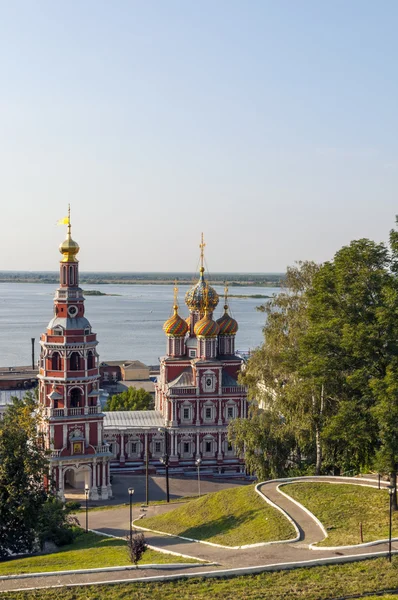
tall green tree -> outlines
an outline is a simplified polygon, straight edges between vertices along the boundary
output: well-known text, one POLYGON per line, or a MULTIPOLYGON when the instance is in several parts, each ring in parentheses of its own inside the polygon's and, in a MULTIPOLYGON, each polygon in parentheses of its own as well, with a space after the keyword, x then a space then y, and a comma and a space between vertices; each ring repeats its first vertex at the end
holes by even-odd
POLYGON ((116 394, 109 398, 104 409, 106 411, 132 411, 147 410, 153 408, 153 396, 142 388, 137 389, 137 388, 130 387, 125 391, 119 394, 116 394))
POLYGON ((381 383, 394 364, 396 353, 397 328, 395 315, 398 308, 395 277, 391 270, 391 254, 384 244, 362 239, 353 242, 336 253, 333 261, 324 264, 314 278, 312 287, 309 293, 309 315, 310 327, 304 343, 313 365, 317 365, 319 374, 331 378, 334 383, 336 398, 336 409, 322 433, 327 450, 327 462, 343 469, 369 467, 374 459, 380 440, 380 421, 381 411, 375 408, 382 389, 381 383))
POLYGON ((36 401, 32 394, 28 393, 23 400, 15 398, 12 404, 8 407, 0 421, 0 559, 8 556, 10 552, 15 553, 27 552, 32 550, 37 540, 38 533, 37 529, 42 508, 47 496, 44 486, 44 479, 48 472, 48 461, 39 432, 39 417, 35 415, 36 401))
MULTIPOLYGON (((325 388, 325 383, 317 372, 312 372, 308 364, 308 353, 304 352, 303 341, 309 328, 307 291, 311 288, 313 279, 319 268, 314 262, 300 262, 296 266, 288 268, 282 291, 261 308, 268 316, 263 330, 264 342, 261 347, 254 352, 241 376, 241 382, 248 386, 248 393, 253 406, 258 406, 269 413, 268 421, 272 422, 274 428, 276 423, 283 423, 283 427, 278 428, 278 439, 284 436, 284 453, 289 449, 290 458, 299 462, 302 455, 309 457, 315 452, 317 457, 317 470, 320 471, 322 458, 321 433, 325 418, 331 403, 325 388)), ((257 471, 260 472, 261 455, 255 452, 256 435, 246 442, 246 454, 250 452, 257 457, 257 471)), ((240 424, 242 431, 248 428, 258 429, 261 420, 255 410, 248 425, 240 424)), ((286 470, 278 460, 274 459, 274 474, 278 466, 280 474, 286 470)), ((238 424, 231 426, 231 438, 236 445, 236 432, 238 424)), ((263 455, 264 464, 268 458, 263 455)))

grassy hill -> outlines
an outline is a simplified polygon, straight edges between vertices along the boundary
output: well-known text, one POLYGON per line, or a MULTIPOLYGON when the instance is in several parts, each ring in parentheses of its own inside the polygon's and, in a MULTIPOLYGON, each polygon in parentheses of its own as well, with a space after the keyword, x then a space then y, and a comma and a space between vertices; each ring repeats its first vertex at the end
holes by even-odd
POLYGON ((233 546, 293 538, 295 534, 293 526, 281 513, 266 503, 255 491, 253 486, 245 486, 225 490, 207 495, 187 503, 165 514, 146 519, 138 523, 144 527, 190 538, 208 541, 229 546, 233 546))
MULTIPOLYGON (((328 537, 317 545, 322 546, 333 546, 357 544, 361 543, 360 532, 360 523, 362 523, 363 541, 368 542, 388 538, 389 520, 389 497, 387 491, 358 485, 303 482, 284 485, 281 489, 305 506, 321 521, 328 533, 328 537)), ((398 514, 394 514, 393 536, 398 538, 398 514)))

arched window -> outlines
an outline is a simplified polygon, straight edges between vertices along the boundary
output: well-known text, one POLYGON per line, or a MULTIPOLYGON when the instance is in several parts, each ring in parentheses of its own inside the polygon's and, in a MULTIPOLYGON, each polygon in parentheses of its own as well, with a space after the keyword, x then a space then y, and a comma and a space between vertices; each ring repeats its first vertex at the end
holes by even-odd
POLYGON ((74 284, 74 279, 73 266, 69 266, 69 285, 73 286, 74 284))
POLYGON ((58 371, 61 370, 61 358, 59 353, 58 352, 54 352, 52 356, 52 370, 58 371))
POLYGON ((71 390, 70 399, 70 407, 74 408, 75 407, 79 407, 83 405, 82 402, 82 393, 80 389, 76 388, 75 388, 71 390))
POLYGON ((80 370, 80 357, 78 352, 73 352, 70 357, 70 370, 74 370, 75 371, 80 370))
POLYGON ((95 368, 95 362, 94 355, 92 351, 89 351, 87 357, 87 369, 91 369, 95 368))

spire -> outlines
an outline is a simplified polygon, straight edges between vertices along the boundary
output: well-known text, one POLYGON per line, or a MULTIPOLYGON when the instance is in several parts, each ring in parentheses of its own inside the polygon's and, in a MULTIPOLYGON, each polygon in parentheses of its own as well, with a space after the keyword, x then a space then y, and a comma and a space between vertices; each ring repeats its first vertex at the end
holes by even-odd
POLYGON ((174 310, 174 314, 177 315, 178 313, 178 291, 177 280, 175 280, 174 285, 174 304, 173 308, 174 310))
POLYGON ((228 289, 228 284, 225 280, 224 295, 224 309, 226 313, 228 309, 228 295, 229 287, 228 289))
POLYGON ((201 263, 200 269, 200 273, 203 274, 204 270, 204 249, 206 245, 204 241, 204 235, 202 231, 201 236, 201 242, 199 246, 200 248, 200 265, 201 263))

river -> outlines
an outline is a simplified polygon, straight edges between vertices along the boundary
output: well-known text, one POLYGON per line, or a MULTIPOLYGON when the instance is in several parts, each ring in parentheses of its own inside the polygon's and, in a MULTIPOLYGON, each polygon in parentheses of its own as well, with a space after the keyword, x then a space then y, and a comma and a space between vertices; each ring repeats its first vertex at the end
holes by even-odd
MULTIPOLYGON (((112 360, 140 360, 147 364, 154 365, 158 363, 158 357, 165 353, 166 340, 162 327, 165 320, 172 314, 173 294, 173 285, 100 285, 82 285, 85 290, 95 289, 108 294, 119 294, 114 296, 88 296, 85 301, 87 317, 97 335, 99 343, 97 347, 101 361, 112 360)), ((31 363, 31 337, 36 339, 35 348, 36 360, 40 352, 39 339, 53 315, 53 297, 57 286, 53 284, 0 283, 0 367, 28 365, 31 363)), ((266 300, 255 298, 230 298, 230 313, 238 321, 239 327, 235 348, 246 350, 253 349, 262 342, 262 329, 265 318, 264 313, 258 312, 255 308, 266 300)), ((258 294, 271 295, 278 292, 280 288, 236 287, 231 289, 231 294, 249 295, 258 294)), ((180 315, 188 316, 188 310, 184 302, 185 293, 190 286, 180 286, 179 293, 180 315)), ((215 313, 215 319, 222 315, 223 298, 221 298, 215 313)), ((223 293, 223 287, 214 286, 219 294, 223 293)))

